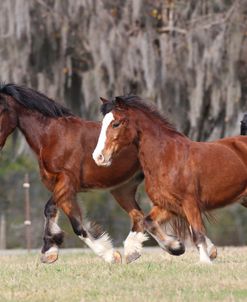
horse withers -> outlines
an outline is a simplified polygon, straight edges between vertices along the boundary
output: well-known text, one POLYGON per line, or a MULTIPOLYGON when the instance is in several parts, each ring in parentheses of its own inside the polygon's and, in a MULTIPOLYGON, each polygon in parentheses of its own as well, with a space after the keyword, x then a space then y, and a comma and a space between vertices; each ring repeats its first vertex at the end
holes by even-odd
POLYGON ((195 142, 176 130, 174 126, 170 123, 153 107, 148 105, 137 96, 127 96, 125 97, 117 97, 112 101, 105 100, 101 108, 104 117, 98 143, 93 154, 93 158, 98 165, 111 165, 114 157, 125 147, 134 144, 138 150, 138 157, 145 176, 145 185, 147 193, 152 201, 153 207, 149 215, 145 217, 144 224, 149 233, 159 240, 160 246, 166 249, 170 247, 171 241, 160 232, 159 224, 168 221, 174 215, 186 222, 190 229, 192 238, 199 251, 200 257, 200 262, 211 263, 210 255, 211 249, 207 243, 202 216, 209 211, 229 205, 235 202, 241 202, 242 198, 247 196, 247 136, 230 137, 212 142, 195 142))

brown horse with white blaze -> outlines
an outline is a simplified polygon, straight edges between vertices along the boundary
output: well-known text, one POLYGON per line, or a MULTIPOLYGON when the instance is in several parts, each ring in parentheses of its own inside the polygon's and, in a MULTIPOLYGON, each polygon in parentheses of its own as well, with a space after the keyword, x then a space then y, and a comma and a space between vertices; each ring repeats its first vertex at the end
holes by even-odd
POLYGON ((160 245, 165 246, 169 243, 154 225, 158 227, 160 222, 168 221, 174 214, 187 222, 190 226, 192 238, 200 253, 200 262, 211 263, 205 232, 202 215, 208 211, 226 206, 235 202, 241 202, 247 195, 247 136, 230 137, 212 142, 195 142, 177 131, 165 118, 160 115, 156 109, 148 105, 136 96, 117 97, 112 101, 103 100, 102 111, 104 115, 101 131, 93 157, 98 165, 110 165, 114 157, 125 147, 135 143, 138 150, 138 155, 145 177, 146 191, 154 205, 149 215, 145 217, 144 224, 149 233, 160 240, 160 245))
POLYGON ((132 223, 132 230, 125 242, 125 253, 127 262, 133 261, 139 257, 142 242, 146 240, 143 223, 143 214, 135 199, 135 195, 138 185, 143 181, 143 176, 137 156, 137 149, 133 144, 119 155, 119 160, 114 161, 109 169, 97 166, 93 160, 91 154, 97 142, 101 125, 97 122, 87 121, 73 115, 69 110, 40 93, 34 90, 12 84, 0 85, 0 150, 4 145, 8 136, 17 128, 21 131, 37 158, 43 183, 52 194, 45 207, 44 243, 42 249, 42 262, 51 263, 58 259, 58 249, 63 240, 63 233, 58 224, 58 208, 66 214, 70 221, 75 234, 80 238, 98 255, 108 262, 119 262, 121 257, 113 248, 110 238, 106 233, 102 234, 100 230, 87 227, 83 222, 81 211, 76 199, 77 192, 88 191, 95 189, 109 190, 119 204, 130 216, 132 223))

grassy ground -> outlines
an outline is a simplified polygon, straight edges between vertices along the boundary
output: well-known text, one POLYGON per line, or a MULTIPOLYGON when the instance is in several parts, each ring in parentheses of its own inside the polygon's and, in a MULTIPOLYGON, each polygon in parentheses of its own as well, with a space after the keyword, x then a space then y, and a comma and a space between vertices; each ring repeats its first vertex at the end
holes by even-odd
POLYGON ((151 254, 144 253, 143 257, 135 263, 128 265, 109 265, 93 255, 86 253, 61 255, 57 263, 50 265, 40 264, 38 254, 0 256, 0 301, 20 302, 25 301, 35 302, 40 301, 44 302, 55 301, 77 302, 92 301, 132 301, 136 302, 157 301, 247 301, 247 248, 227 248, 219 250, 218 259, 210 266, 198 264, 198 256, 196 251, 187 251, 185 255, 178 257, 173 257, 165 254, 160 250, 151 254))

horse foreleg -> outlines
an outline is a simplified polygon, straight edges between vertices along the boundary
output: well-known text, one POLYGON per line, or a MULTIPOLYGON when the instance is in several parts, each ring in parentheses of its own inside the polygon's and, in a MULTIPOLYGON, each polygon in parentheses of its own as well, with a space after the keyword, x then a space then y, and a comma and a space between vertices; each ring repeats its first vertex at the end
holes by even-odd
POLYGON ((170 212, 165 210, 164 209, 157 206, 154 206, 151 210, 150 212, 145 218, 144 222, 145 228, 149 233, 158 243, 162 249, 173 255, 180 255, 184 253, 185 252, 185 248, 183 243, 175 237, 167 235, 162 229, 160 225, 161 224, 163 224, 169 220, 170 220, 171 216, 172 216, 170 212))
POLYGON ((190 228, 192 236, 193 241, 197 248, 198 248, 200 256, 200 262, 203 263, 211 264, 212 263, 208 253, 206 239, 201 213, 196 203, 193 199, 191 200, 185 200, 183 204, 183 210, 187 220, 190 225, 190 228))
POLYGON ((71 223, 74 233, 90 247, 97 255, 101 257, 107 262, 113 263, 117 263, 121 262, 121 255, 117 252, 114 251, 111 240, 108 234, 101 231, 101 229, 97 228, 90 229, 83 226, 81 210, 76 200, 76 193, 71 184, 69 178, 65 175, 60 175, 59 180, 54 192, 54 198, 57 202, 57 206, 62 209, 65 214, 69 219, 71 223))
POLYGON ((60 228, 57 223, 58 217, 58 210, 55 203, 54 202, 53 198, 51 197, 46 204, 44 211, 45 219, 44 235, 43 240, 44 242, 41 253, 42 253, 41 257, 41 261, 44 263, 52 263, 56 261, 58 257, 58 249, 61 244, 62 244, 63 240, 64 234, 60 228))
POLYGON ((144 232, 144 226, 143 222, 144 218, 144 214, 137 203, 135 199, 136 190, 139 183, 129 183, 121 187, 116 189, 111 192, 114 197, 122 208, 127 212, 131 219, 132 227, 130 232, 124 242, 124 252, 126 263, 130 263, 134 261, 140 257, 142 252, 143 242, 147 240, 148 236, 144 232))
POLYGON ((93 250, 95 254, 96 254, 102 258, 107 262, 112 263, 121 263, 121 255, 117 252, 115 252, 113 247, 112 242, 108 234, 104 232, 99 228, 97 226, 88 224, 88 227, 83 226, 81 212, 79 206, 75 200, 72 202, 65 202, 60 204, 61 208, 68 217, 71 223, 74 232, 87 246, 93 250))

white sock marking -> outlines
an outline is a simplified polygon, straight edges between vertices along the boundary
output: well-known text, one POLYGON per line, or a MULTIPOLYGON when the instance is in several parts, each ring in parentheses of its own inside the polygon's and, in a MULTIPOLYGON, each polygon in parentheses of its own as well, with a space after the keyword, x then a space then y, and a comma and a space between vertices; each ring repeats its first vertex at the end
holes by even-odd
POLYGON ((110 124, 114 119, 112 112, 108 112, 103 119, 102 123, 101 130, 96 147, 92 155, 94 160, 98 165, 98 157, 101 155, 103 148, 104 150, 106 138, 106 133, 107 129, 110 124))
POLYGON ((125 256, 126 256, 130 255, 136 252, 140 254, 141 254, 142 248, 143 247, 142 244, 144 241, 148 240, 148 236, 146 234, 139 232, 133 232, 131 231, 126 239, 124 243, 124 250, 125 256))
POLYGON ((203 263, 211 264, 212 263, 209 257, 206 249, 204 245, 202 244, 198 244, 199 251, 200 255, 200 262, 203 263))
POLYGON ((50 254, 57 253, 58 255, 58 248, 56 246, 52 246, 50 249, 45 252, 45 254, 46 256, 50 254))
POLYGON ((213 247, 214 249, 214 244, 212 242, 209 238, 205 236, 207 247, 207 251, 210 256, 210 253, 212 249, 213 247))
POLYGON ((50 230, 53 235, 55 235, 61 233, 61 229, 60 228, 56 222, 50 221, 50 230))
POLYGON ((83 236, 79 236, 79 238, 83 240, 95 253, 101 257, 107 262, 111 263, 114 262, 114 251, 111 240, 108 234, 106 233, 105 233, 97 239, 90 239, 89 237, 85 238, 83 236))
POLYGON ((57 212, 56 216, 53 218, 47 219, 49 218, 45 218, 45 228, 48 222, 49 225, 48 226, 51 233, 51 234, 55 235, 61 233, 62 231, 58 224, 57 224, 59 216, 59 212, 57 212))

